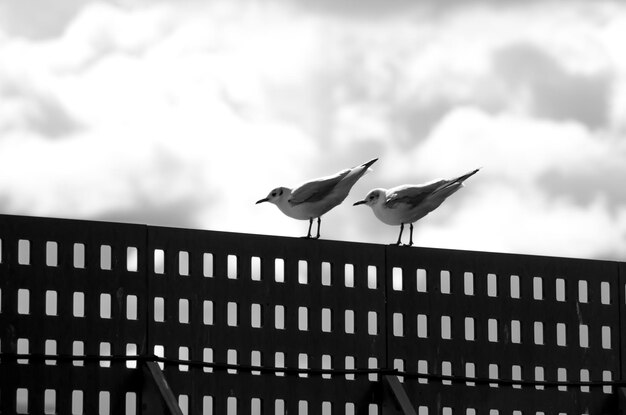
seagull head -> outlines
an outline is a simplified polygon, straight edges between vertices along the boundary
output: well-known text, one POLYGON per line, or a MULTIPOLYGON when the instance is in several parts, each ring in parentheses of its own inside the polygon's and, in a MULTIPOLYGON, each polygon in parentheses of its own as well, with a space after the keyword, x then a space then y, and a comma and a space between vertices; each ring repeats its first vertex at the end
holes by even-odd
POLYGON ((282 198, 287 196, 289 193, 288 189, 284 187, 280 187, 273 189, 267 196, 267 197, 259 200, 255 203, 257 204, 265 202, 269 202, 275 204, 277 204, 282 198))
POLYGON ((372 207, 378 203, 379 201, 384 200, 385 193, 385 189, 373 189, 366 195, 365 199, 355 202, 353 206, 364 204, 372 207))

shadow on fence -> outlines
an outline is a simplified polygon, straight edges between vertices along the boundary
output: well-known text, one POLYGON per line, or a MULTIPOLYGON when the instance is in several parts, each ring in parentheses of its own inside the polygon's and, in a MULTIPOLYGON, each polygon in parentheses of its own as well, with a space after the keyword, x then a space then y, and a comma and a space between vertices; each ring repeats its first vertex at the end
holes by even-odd
POLYGON ((187 414, 388 414, 416 412, 420 414, 619 414, 625 366, 622 356, 626 263, 406 247, 179 229, 140 225, 0 215, 0 413, 51 413, 124 414, 181 412, 187 414))

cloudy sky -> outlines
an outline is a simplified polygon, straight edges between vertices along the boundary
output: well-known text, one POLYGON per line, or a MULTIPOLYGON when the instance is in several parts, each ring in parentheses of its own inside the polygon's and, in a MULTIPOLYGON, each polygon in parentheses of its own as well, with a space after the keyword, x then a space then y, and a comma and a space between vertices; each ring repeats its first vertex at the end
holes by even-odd
POLYGON ((307 223, 286 218, 274 206, 253 204, 275 186, 289 186, 379 157, 373 172, 356 185, 346 203, 323 217, 322 238, 387 243, 396 240, 398 229, 379 223, 367 207, 351 207, 371 189, 454 176, 482 166, 462 190, 415 226, 415 242, 422 246, 626 260, 626 19, 626 4, 620 1, 499 1, 319 0, 107 1, 89 0, 0 0, 0 209, 1 213, 109 220, 228 231, 300 236, 306 233, 307 223))

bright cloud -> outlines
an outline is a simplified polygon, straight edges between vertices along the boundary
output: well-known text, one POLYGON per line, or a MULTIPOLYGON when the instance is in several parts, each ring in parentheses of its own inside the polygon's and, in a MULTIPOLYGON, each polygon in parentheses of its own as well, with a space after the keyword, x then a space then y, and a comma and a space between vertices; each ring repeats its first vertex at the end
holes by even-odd
MULTIPOLYGON (((597 257, 623 257, 626 233, 623 190, 608 179, 625 173, 626 67, 622 52, 623 4, 609 1, 591 5, 585 2, 534 2, 496 7, 480 0, 464 6, 451 2, 449 7, 418 6, 402 1, 393 4, 398 13, 351 14, 349 1, 336 11, 329 3, 323 13, 312 13, 306 5, 281 2, 92 2, 81 4, 69 1, 57 10, 56 26, 27 35, 8 25, 0 35, 0 100, 0 200, 7 213, 114 219, 235 231, 300 235, 307 224, 286 218, 271 206, 254 206, 254 202, 278 185, 293 185, 380 156, 373 173, 358 183, 347 202, 363 196, 369 188, 430 180, 438 176, 451 176, 482 165, 484 169, 435 213, 416 225, 416 240, 423 245, 597 257)), ((345 205, 326 215, 322 228, 324 237, 388 243, 396 238, 397 230, 376 222, 371 212, 345 205)), ((5 8, 26 20, 27 13, 5 8)), ((371 11, 381 7, 372 0, 371 11)))

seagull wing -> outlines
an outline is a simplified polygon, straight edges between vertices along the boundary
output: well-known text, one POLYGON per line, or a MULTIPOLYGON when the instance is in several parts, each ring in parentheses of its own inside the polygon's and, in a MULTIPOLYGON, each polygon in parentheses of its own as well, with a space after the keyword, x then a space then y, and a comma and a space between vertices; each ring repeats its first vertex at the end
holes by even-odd
POLYGON ((321 200, 325 197, 350 173, 351 169, 346 169, 334 175, 321 178, 303 184, 293 190, 291 196, 288 201, 292 206, 306 202, 316 202, 321 200))
POLYGON ((436 180, 434 181, 420 185, 405 185, 396 187, 388 190, 385 205, 389 208, 394 208, 404 204, 413 207, 417 206, 425 201, 430 196, 442 187, 446 185, 447 181, 445 180, 436 180))

